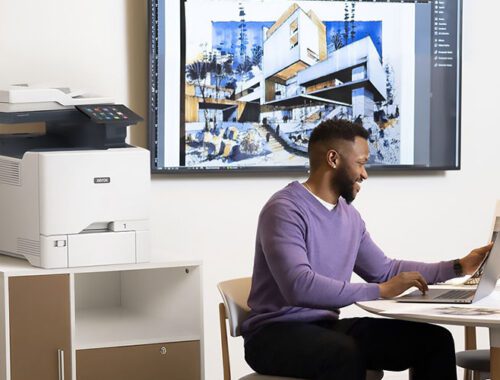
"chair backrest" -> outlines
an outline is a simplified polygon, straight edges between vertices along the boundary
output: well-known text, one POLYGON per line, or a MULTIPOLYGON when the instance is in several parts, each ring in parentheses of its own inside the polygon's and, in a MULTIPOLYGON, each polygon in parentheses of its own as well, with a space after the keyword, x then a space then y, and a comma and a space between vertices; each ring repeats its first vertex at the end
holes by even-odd
POLYGON ((242 322, 248 317, 250 310, 247 304, 248 297, 250 292, 251 282, 251 277, 244 277, 221 282, 217 285, 223 299, 226 314, 229 324, 229 331, 231 336, 236 337, 241 335, 240 327, 242 322))
MULTIPOLYGON (((219 304, 220 324, 223 362, 224 380, 231 380, 231 373, 229 361, 229 352, 227 339, 226 318, 228 321, 230 333, 233 337, 241 336, 240 327, 242 322, 248 317, 250 309, 247 304, 248 297, 250 292, 251 282, 251 277, 246 277, 225 281, 218 284, 218 288, 222 296, 224 303, 219 304)), ((305 380, 286 377, 280 377, 263 375, 256 373, 251 373, 239 379, 242 380, 305 380)))

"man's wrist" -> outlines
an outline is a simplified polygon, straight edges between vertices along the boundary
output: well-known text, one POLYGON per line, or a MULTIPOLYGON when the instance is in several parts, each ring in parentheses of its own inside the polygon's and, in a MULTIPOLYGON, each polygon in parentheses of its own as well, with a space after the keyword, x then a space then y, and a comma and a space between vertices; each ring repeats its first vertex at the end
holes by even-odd
POLYGON ((454 272, 457 277, 460 277, 464 275, 463 267, 461 263, 460 259, 457 259, 453 260, 453 268, 454 272))

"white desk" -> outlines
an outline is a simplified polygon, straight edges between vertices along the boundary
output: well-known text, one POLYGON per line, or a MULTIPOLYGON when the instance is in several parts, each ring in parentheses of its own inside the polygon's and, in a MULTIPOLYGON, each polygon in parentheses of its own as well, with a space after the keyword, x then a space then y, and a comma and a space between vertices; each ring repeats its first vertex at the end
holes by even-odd
POLYGON ((399 319, 414 321, 434 323, 467 326, 486 327, 489 329, 490 341, 490 371, 492 380, 500 380, 500 288, 498 284, 496 289, 490 296, 470 305, 434 304, 416 304, 400 303, 390 300, 381 300, 360 302, 356 305, 367 311, 379 315, 399 319), (465 312, 471 312, 471 308, 494 309, 494 314, 486 315, 466 315, 465 312), (449 314, 442 308, 450 308, 448 307, 458 308, 457 313, 464 309, 464 314, 449 314))

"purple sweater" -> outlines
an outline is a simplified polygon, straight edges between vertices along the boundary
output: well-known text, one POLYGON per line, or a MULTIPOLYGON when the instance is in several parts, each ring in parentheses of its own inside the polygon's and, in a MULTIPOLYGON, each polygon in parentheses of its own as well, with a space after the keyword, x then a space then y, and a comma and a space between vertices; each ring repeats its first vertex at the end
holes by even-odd
POLYGON ((400 272, 419 271, 429 283, 445 281, 455 276, 452 261, 430 264, 389 259, 372 240, 358 211, 341 197, 331 212, 299 183, 295 181, 272 196, 261 212, 258 223, 252 284, 248 304, 252 311, 241 327, 244 338, 264 324, 281 321, 312 321, 338 318, 340 308, 359 301, 372 300, 380 298, 378 283, 385 282, 400 272), (368 283, 350 283, 353 271, 368 283))

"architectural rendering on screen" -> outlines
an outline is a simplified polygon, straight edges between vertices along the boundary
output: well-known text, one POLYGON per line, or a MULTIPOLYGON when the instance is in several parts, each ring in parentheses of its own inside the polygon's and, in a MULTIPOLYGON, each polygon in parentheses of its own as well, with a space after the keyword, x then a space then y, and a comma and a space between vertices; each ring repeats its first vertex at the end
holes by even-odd
POLYGON ((414 27, 414 7, 410 4, 401 4, 397 7, 357 2, 287 1, 213 1, 187 0, 186 7, 185 127, 185 163, 186 167, 235 166, 307 166, 307 146, 311 132, 322 120, 344 118, 362 123, 370 133, 370 163, 374 165, 391 165, 412 164, 414 141, 414 27), (401 24, 408 26, 406 35, 401 35, 401 24))

